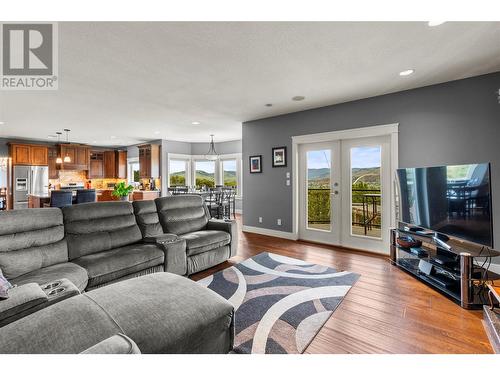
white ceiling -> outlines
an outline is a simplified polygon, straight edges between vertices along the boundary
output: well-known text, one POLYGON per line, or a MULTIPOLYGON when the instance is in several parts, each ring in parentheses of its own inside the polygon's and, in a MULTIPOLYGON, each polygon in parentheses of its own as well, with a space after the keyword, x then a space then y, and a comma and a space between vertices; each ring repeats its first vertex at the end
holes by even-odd
POLYGON ((241 138, 241 122, 413 88, 500 70, 500 23, 447 23, 431 28, 424 22, 371 22, 281 23, 237 22, 135 23, 115 22, 93 23, 67 23, 59 23, 59 89, 55 91, 0 91, 0 137, 18 137, 46 140, 48 135, 67 127, 72 129, 71 140, 99 145, 127 145, 158 138, 192 142, 207 142, 212 132, 218 142, 241 138), (400 77, 397 73, 410 68, 417 70, 412 76, 400 77), (300 102, 290 100, 297 94, 307 98, 300 102), (191 125, 192 121, 199 121, 202 125, 191 125))

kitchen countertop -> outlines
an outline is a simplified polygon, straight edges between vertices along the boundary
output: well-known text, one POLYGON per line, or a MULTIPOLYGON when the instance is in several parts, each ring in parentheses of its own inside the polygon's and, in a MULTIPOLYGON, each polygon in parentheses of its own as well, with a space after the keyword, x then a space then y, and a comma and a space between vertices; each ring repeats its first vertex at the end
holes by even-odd
POLYGON ((50 198, 50 194, 29 194, 28 196, 39 198, 50 198))

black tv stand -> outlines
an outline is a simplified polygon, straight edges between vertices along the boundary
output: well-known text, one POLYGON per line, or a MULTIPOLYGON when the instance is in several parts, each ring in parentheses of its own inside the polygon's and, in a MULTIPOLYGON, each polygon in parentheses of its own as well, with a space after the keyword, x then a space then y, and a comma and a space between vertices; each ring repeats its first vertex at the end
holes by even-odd
POLYGON ((475 265, 474 258, 479 257, 484 258, 500 256, 500 252, 490 249, 485 250, 484 246, 451 237, 439 238, 436 233, 420 229, 416 231, 401 224, 399 228, 391 230, 391 262, 395 265, 443 294, 466 309, 480 309, 483 305, 488 304, 487 289, 484 283, 485 280, 498 279, 500 276, 475 265), (422 242, 422 246, 418 248, 404 248, 397 243, 398 236, 409 236, 422 242))

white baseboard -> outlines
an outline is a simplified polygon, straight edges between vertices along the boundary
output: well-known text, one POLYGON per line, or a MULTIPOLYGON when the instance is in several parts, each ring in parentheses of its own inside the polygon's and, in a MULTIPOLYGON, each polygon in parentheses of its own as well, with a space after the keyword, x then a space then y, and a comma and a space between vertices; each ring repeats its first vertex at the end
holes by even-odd
POLYGON ((297 236, 294 233, 275 230, 251 226, 243 225, 242 230, 243 232, 247 232, 265 235, 275 237, 293 240, 297 240, 297 236))

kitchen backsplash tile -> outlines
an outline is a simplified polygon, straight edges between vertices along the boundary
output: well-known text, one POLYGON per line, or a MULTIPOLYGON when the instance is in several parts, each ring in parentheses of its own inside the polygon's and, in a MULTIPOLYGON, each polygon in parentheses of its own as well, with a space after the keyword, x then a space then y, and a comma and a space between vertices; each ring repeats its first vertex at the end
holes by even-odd
POLYGON ((50 178, 49 183, 56 188, 58 189, 61 184, 66 184, 72 182, 81 182, 85 183, 87 181, 86 172, 87 171, 80 171, 62 170, 60 171, 59 172, 59 178, 57 179, 51 179, 50 178))

